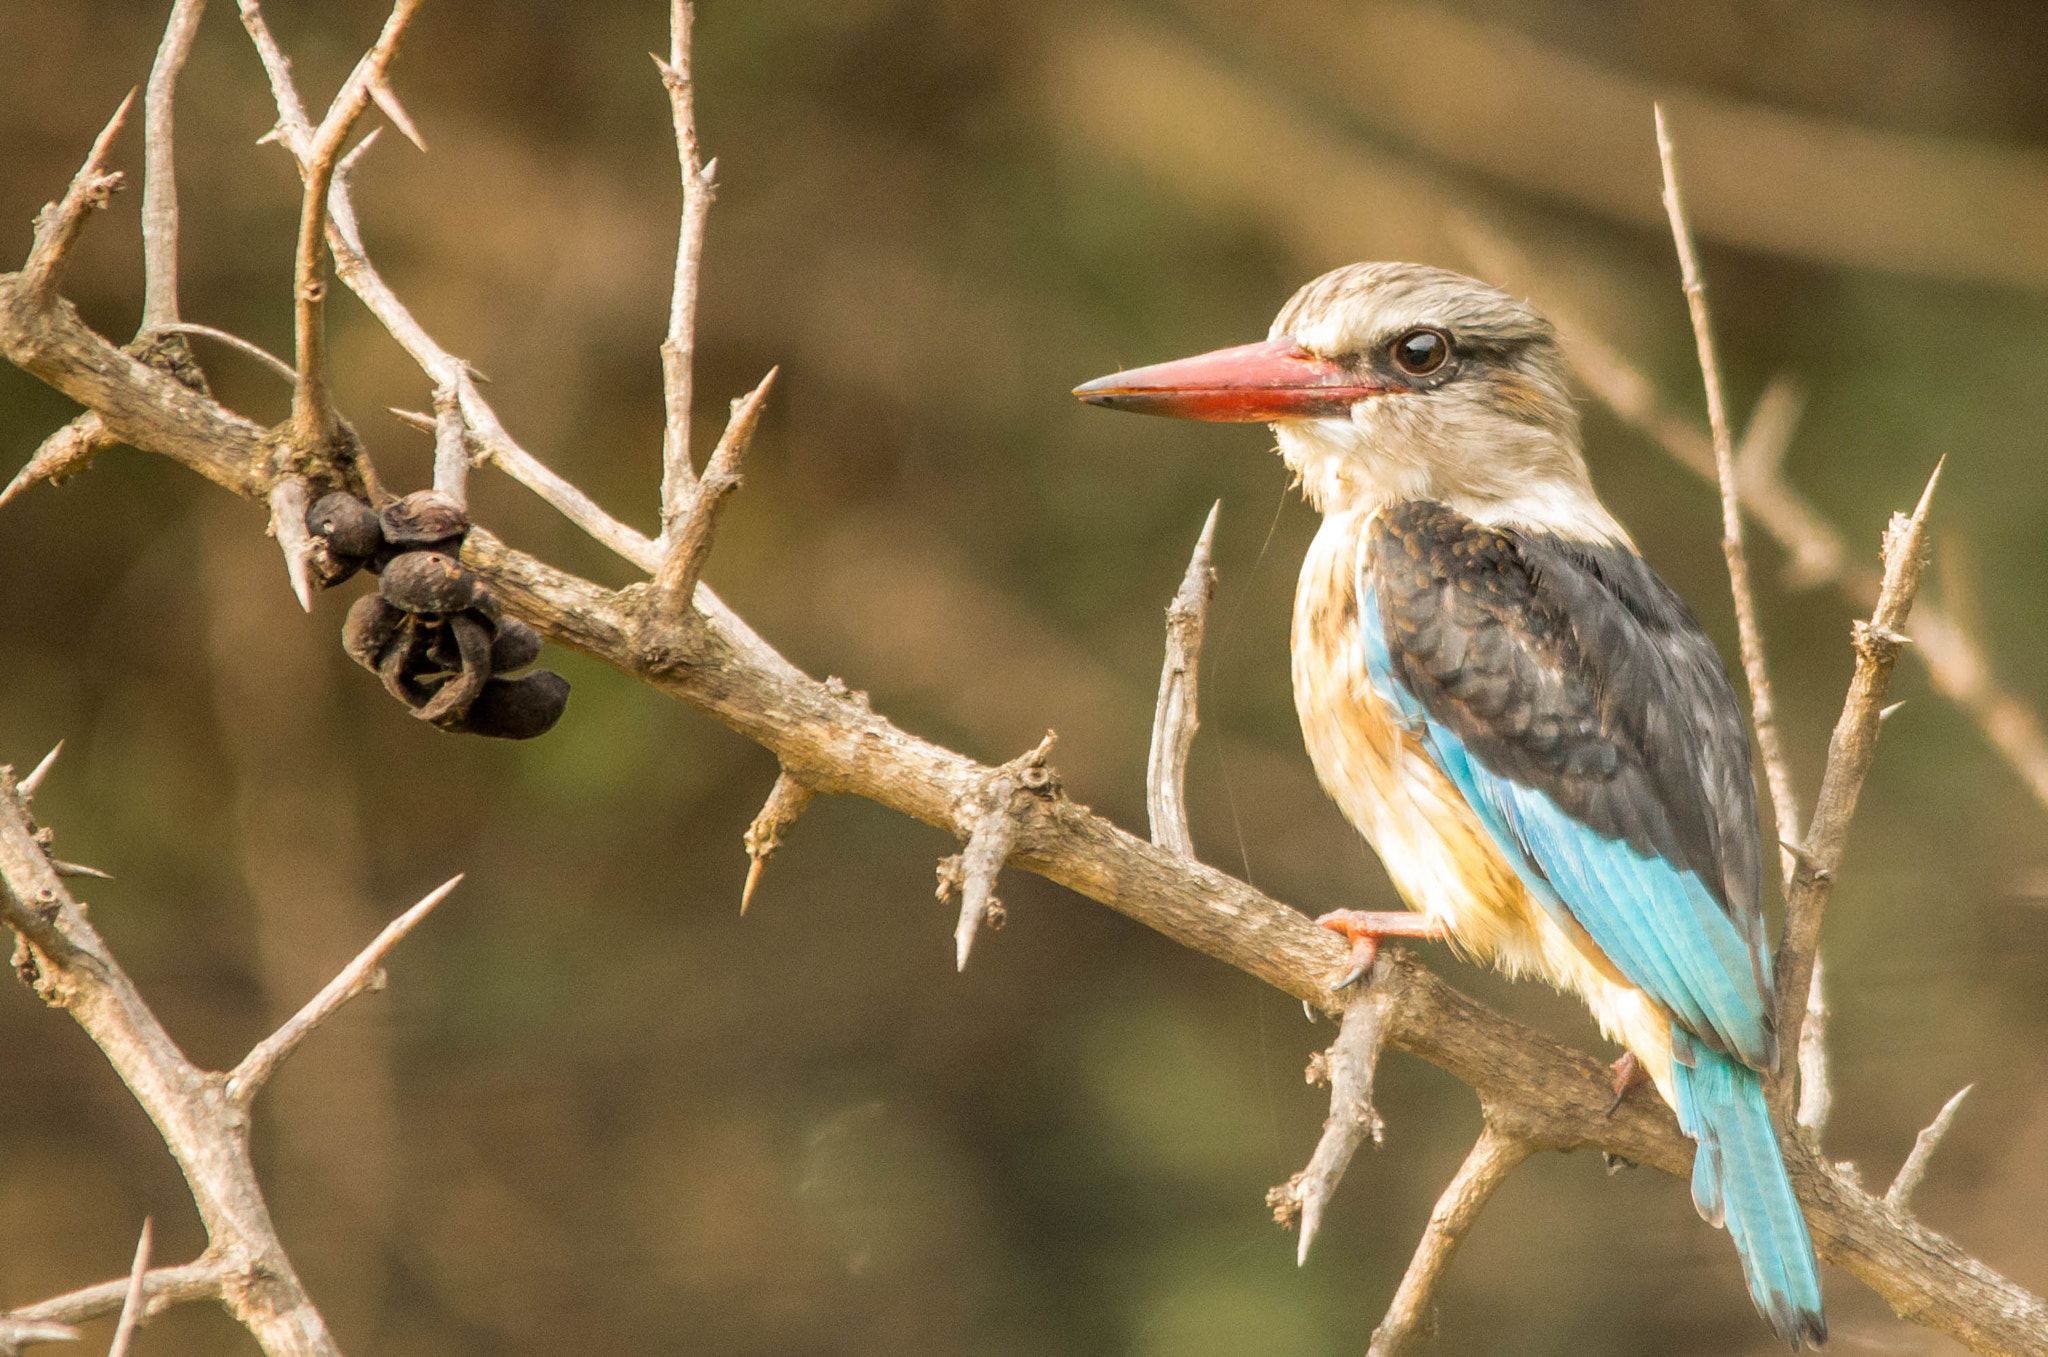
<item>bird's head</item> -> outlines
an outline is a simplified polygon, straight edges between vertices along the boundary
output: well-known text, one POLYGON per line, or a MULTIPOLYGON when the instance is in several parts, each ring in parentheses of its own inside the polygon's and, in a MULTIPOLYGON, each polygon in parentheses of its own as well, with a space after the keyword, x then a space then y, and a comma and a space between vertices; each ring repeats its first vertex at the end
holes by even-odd
POLYGON ((1579 426, 1555 329, 1530 305, 1477 280, 1437 268, 1403 263, 1369 263, 1338 269, 1307 284, 1281 309, 1267 340, 1103 377, 1075 389, 1080 400, 1109 408, 1210 421, 1271 423, 1282 455, 1315 505, 1326 513, 1356 512, 1398 499, 1438 499, 1481 521, 1516 524, 1596 540, 1624 540, 1623 533, 1592 494, 1580 448, 1579 426))

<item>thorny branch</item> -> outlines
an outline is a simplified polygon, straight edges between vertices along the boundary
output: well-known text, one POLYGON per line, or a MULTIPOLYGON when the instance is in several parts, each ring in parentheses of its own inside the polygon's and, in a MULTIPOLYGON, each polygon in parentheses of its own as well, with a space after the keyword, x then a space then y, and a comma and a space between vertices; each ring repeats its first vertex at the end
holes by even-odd
MULTIPOLYGON (((204 1297, 222 1302, 273 1357, 338 1357, 339 1350, 302 1286, 274 1229, 250 1157, 246 1101, 234 1097, 231 1078, 195 1067, 171 1039, 57 874, 10 768, 0 767, 0 919, 18 935, 14 966, 49 1005, 67 1010, 99 1047, 153 1121, 185 1177, 207 1234, 207 1248, 193 1265, 142 1273, 149 1305, 204 1297)), ((122 1280, 22 1309, 5 1317, 6 1325, 78 1323, 125 1309, 134 1283, 122 1280)), ((297 1043, 289 1025, 257 1049, 268 1053, 265 1072, 297 1043)))
POLYGON ((1198 728, 1198 667, 1208 608, 1217 582, 1211 559, 1214 534, 1221 505, 1218 500, 1205 521, 1183 579, 1167 609, 1166 646, 1147 764, 1147 807, 1152 842, 1184 856, 1194 856, 1185 800, 1185 779, 1190 751, 1198 728))
MULTIPOLYGON (((700 585, 693 614, 675 616, 648 585, 610 592, 509 548, 477 528, 462 553, 509 610, 548 635, 682 700, 772 750, 792 788, 861 795, 956 834, 970 845, 955 870, 986 904, 1004 862, 1043 874, 1333 1014, 1345 1013, 1341 944, 1299 915, 1228 875, 1129 835, 1065 799, 1041 749, 995 770, 900 731, 842 685, 816 682, 795 669, 700 585)), ((209 1296, 227 1301, 273 1353, 333 1350, 281 1252, 248 1263, 249 1241, 276 1243, 246 1160, 246 1120, 229 1103, 226 1077, 201 1073, 183 1061, 69 898, 40 847, 0 813, 1 902, 47 992, 63 998, 131 1081, 187 1171, 212 1242, 198 1263, 149 1271, 142 1282, 151 1307, 209 1296), (226 1180, 187 1156, 193 1144, 228 1155, 226 1180), (242 1283, 261 1267, 263 1295, 242 1283), (297 1327, 279 1331, 280 1305, 297 1327), (33 889, 20 895, 16 867, 33 889)), ((1525 1153, 1588 1147, 1677 1174, 1688 1172, 1693 1148, 1656 1100, 1633 1099, 1611 1112, 1607 1067, 1461 996, 1399 948, 1385 951, 1373 972, 1384 1043, 1423 1057, 1475 1087, 1497 1145, 1467 1162, 1413 1268, 1415 1314, 1487 1189, 1525 1153)), ((169 457, 244 497, 267 499, 282 475, 263 430, 94 334, 54 292, 55 232, 38 232, 34 271, 0 276, 0 353, 88 407, 109 436, 169 457)), ((1787 1159, 1820 1251, 1866 1281, 1906 1317, 1943 1329, 1984 1353, 2036 1352, 2048 1346, 2048 1306, 1880 1200, 1795 1142, 1787 1159)), ((651 574, 660 568, 662 547, 614 520, 516 445, 478 394, 466 366, 428 338, 364 256, 346 188, 353 155, 335 166, 323 234, 338 271, 437 385, 454 389, 471 434, 489 459, 554 504, 598 540, 651 574)), ((1882 681, 1864 682, 1866 665, 1888 669, 1915 578, 1894 579, 1893 562, 1917 557, 1926 499, 1887 553, 1886 602, 1859 636, 1859 668, 1814 821, 1845 833, 1880 711, 1882 681)), ((17 1311, 0 1321, 0 1343, 16 1341, 26 1328, 115 1314, 129 1288, 123 1278, 17 1311)), ((253 0, 238 0, 279 104, 279 134, 304 165, 313 130, 253 0)), ((1794 888, 1814 928, 1833 869, 1828 838, 1811 832, 1794 888)), ((1 771, 0 810, 28 820, 1 771)), ((1409 1333, 1398 1299, 1382 1335, 1409 1333)), ((389 106, 379 67, 369 96, 389 106)))
POLYGON ((1363 985, 1356 986, 1341 1015, 1339 1035, 1330 1047, 1312 1059, 1306 1072, 1310 1083, 1327 1083, 1331 1090, 1331 1109, 1309 1163, 1286 1183, 1269 1190, 1266 1201, 1280 1224, 1300 1226, 1296 1263, 1304 1266, 1326 1208, 1358 1148, 1368 1137, 1377 1145, 1384 1139, 1384 1126, 1372 1102, 1377 1065, 1388 1035, 1388 1019, 1392 997, 1377 966, 1363 985))

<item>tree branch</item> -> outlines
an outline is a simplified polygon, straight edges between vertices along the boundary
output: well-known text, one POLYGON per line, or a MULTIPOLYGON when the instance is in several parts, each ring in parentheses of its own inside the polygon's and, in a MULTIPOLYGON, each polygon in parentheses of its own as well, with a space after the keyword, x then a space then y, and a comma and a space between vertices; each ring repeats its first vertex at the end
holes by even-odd
POLYGON ((37 215, 31 252, 21 271, 22 289, 32 304, 47 304, 54 294, 64 264, 91 211, 105 207, 112 193, 122 185, 123 175, 103 171, 104 160, 134 101, 136 92, 131 89, 92 145, 87 158, 58 201, 45 206, 37 215))
POLYGON ((1963 1087, 1947 1101, 1930 1124, 1920 1132, 1909 1154, 1884 1197, 1885 1205, 1903 1213, 1908 1207, 1910 1199, 1923 1180, 1934 1152, 1948 1132, 1963 1101, 1974 1088, 1974 1084, 1963 1087))
MULTIPOLYGON (((225 1097, 224 1080, 191 1064, 170 1038, 57 875, 39 841, 10 769, 0 768, 0 920, 20 934, 15 965, 46 1003, 66 1009, 100 1048, 157 1127, 185 1177, 210 1242, 196 1274, 180 1270, 176 1279, 187 1291, 219 1297, 272 1357, 339 1357, 339 1350, 305 1293, 275 1232, 249 1156, 247 1118, 225 1097)), ((81 1314, 82 1305, 31 1307, 8 1316, 12 1321, 74 1322, 119 1310, 129 1288, 125 1282, 95 1289, 94 1302, 106 1307, 81 1314)))
POLYGON ((145 91, 145 170, 142 211, 145 287, 141 332, 160 332, 179 321, 178 278, 179 209, 175 179, 173 108, 176 86, 205 7, 205 0, 176 0, 155 57, 145 91))
MULTIPOLYGON (((968 840, 990 885, 1003 862, 1041 874, 1336 1015, 1348 1002, 1330 983, 1342 971, 1343 945, 1304 917, 1223 873, 1130 835, 1066 799, 1040 751, 994 769, 899 730, 843 686, 816 682, 797 670, 700 585, 693 612, 678 616, 653 583, 611 592, 509 548, 480 527, 465 540, 463 558, 508 610, 551 637, 676 697, 772 750, 789 779, 816 791, 862 795, 968 840), (971 843, 998 805, 1007 843, 971 843)), ((329 1351, 332 1347, 281 1252, 250 1261, 250 1240, 276 1246, 247 1162, 246 1121, 228 1099, 225 1077, 197 1071, 176 1051, 57 880, 0 772, 0 901, 46 994, 66 1003, 122 1071, 185 1168, 212 1242, 198 1266, 218 1267, 218 1292, 273 1352, 329 1351), (270 1329, 280 1304, 304 1321, 291 1334, 270 1329), (228 1156, 221 1178, 210 1154, 228 1156)), ((1464 997, 1397 948, 1380 955, 1373 985, 1385 994, 1385 1043, 1433 1062, 1478 1091, 1491 1131, 1533 1151, 1590 1147, 1682 1175, 1694 1149, 1656 1100, 1632 1099, 1611 1114, 1607 1067, 1464 997)), ((97 412, 115 437, 172 458, 250 499, 266 500, 280 476, 262 430, 107 343, 47 288, 0 274, 0 352, 97 412)), ((1795 1142, 1787 1160, 1819 1249, 1876 1288, 1899 1311, 1988 1353, 2037 1352, 2048 1346, 2048 1305, 1869 1195, 1795 1142)), ((494 423, 457 360, 435 348, 366 267, 338 167, 326 238, 344 275, 422 364, 459 391, 464 414, 496 461, 494 423)), ((1876 717, 1830 766, 1815 823, 1853 803, 1876 717)), ((303 139, 305 123, 286 69, 257 19, 251 26, 279 102, 281 135, 303 139)), ((658 567, 654 544, 605 518, 586 499, 588 525, 647 570, 658 567)), ((1897 638, 1874 624, 1858 649, 1888 666, 1897 638)), ((125 1282, 60 1301, 117 1308, 125 1282)), ((154 1303, 159 1283, 201 1286, 192 1274, 168 1268, 143 1279, 154 1303)), ((573 505, 565 481, 550 493, 573 505)))
MULTIPOLYGON (((1911 517, 1895 513, 1884 537, 1884 580, 1870 621, 1853 627, 1856 664, 1843 709, 1831 738, 1821 787, 1788 890, 1786 922, 1775 960, 1779 1041, 1784 1049, 1799 1051, 1822 919, 1846 846, 1861 787, 1872 764, 1892 669, 1908 640, 1902 633, 1926 564, 1926 521, 1942 469, 1937 463, 1911 517)), ((1773 1105, 1781 1115, 1789 1108, 1791 1083, 1782 1068, 1773 1088, 1773 1105)))
MULTIPOLYGON (((343 144, 371 100, 372 89, 384 81, 386 71, 421 0, 397 0, 377 40, 352 71, 317 128, 302 136, 287 134, 287 145, 299 163, 303 189, 294 278, 297 383, 293 397, 292 439, 302 454, 325 445, 336 425, 328 379, 324 326, 325 281, 321 264, 328 224, 328 196, 343 144)), ((245 18, 257 10, 252 0, 244 4, 245 18)))
MULTIPOLYGON (((1751 699, 1753 726, 1765 769, 1778 841, 1798 833, 1800 817, 1779 733, 1743 536, 1733 443, 1713 340, 1704 284, 1678 181, 1674 150, 1661 105, 1653 108, 1663 179, 1663 200, 1679 260, 1705 390, 1714 457, 1715 478, 1720 490, 1724 549, 1737 623, 1741 655, 1751 699)), ((1780 852, 1781 879, 1790 871, 1789 854, 1780 852)))
MULTIPOLYGON (((682 700, 773 752, 791 776, 821 792, 859 795, 967 839, 973 832, 979 790, 996 770, 901 731, 848 692, 802 675, 700 585, 696 618, 686 629, 663 616, 648 584, 611 592, 511 549, 479 527, 465 541, 463 562, 484 577, 508 610, 545 634, 682 700)), ((1343 967, 1343 947, 1332 934, 1226 874, 1150 845, 1055 795, 1030 799, 1008 861, 1047 877, 1335 1015, 1344 1007, 1328 983, 1343 967)), ((1433 1062, 1478 1090, 1503 1130, 1546 1149, 1595 1148, 1678 1175, 1689 1171, 1692 1147, 1656 1100, 1631 1099, 1609 1118, 1609 1072, 1603 1063, 1494 1013, 1450 988, 1398 949, 1386 949, 1375 965, 1393 989, 1387 1044, 1433 1062)), ((1904 1221, 1796 1145, 1787 1157, 1819 1247, 1915 1320, 1951 1333, 1980 1352, 2021 1354, 2048 1346, 2048 1306, 1913 1221, 1904 1221)), ((268 493, 261 431, 107 344, 62 307, 40 312, 22 306, 17 275, 0 275, 0 348, 27 370, 102 411, 124 441, 171 457, 249 498, 268 493)))
POLYGON ((1300 1227, 1296 1264, 1304 1266, 1325 1210, 1357 1149, 1369 1137, 1376 1145, 1383 1140, 1384 1126, 1373 1103, 1377 1065, 1388 1034, 1388 1017, 1393 1000, 1390 986, 1384 983, 1377 966, 1343 1010, 1338 1037, 1329 1048, 1312 1059, 1306 1072, 1309 1083, 1329 1083, 1332 1103, 1320 1139, 1306 1167, 1266 1195, 1278 1223, 1300 1227))
POLYGON ((385 979, 380 968, 385 957, 464 879, 458 873, 395 919, 311 1000, 274 1032, 256 1045, 226 1078, 225 1093, 229 1103, 245 1111, 281 1063, 293 1053, 302 1042, 346 1003, 368 990, 382 988, 385 979))
POLYGON ((1185 800, 1185 780, 1189 756, 1198 726, 1198 667, 1208 608, 1217 582, 1210 557, 1221 501, 1216 502, 1207 517, 1181 583, 1166 610, 1166 646, 1147 764, 1147 804, 1152 842, 1184 856, 1194 856, 1185 800))
POLYGON ((668 331, 661 347, 665 414, 661 495, 662 537, 675 541, 696 485, 690 446, 695 317, 700 259, 709 208, 715 194, 714 165, 700 163, 694 112, 694 90, 691 63, 691 32, 694 15, 690 0, 671 0, 671 44, 668 60, 655 59, 670 100, 682 185, 682 205, 668 331))
POLYGON ((1382 1323, 1374 1331, 1368 1357, 1401 1357, 1434 1331, 1433 1299, 1454 1255, 1494 1193, 1533 1150, 1526 1141, 1500 1132, 1489 1122, 1434 1208, 1422 1238, 1382 1323))

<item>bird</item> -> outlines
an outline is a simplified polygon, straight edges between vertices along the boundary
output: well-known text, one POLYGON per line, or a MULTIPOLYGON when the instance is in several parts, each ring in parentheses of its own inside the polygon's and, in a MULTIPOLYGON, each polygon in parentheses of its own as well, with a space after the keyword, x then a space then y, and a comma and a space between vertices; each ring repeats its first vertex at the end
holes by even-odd
POLYGON ((1281 310, 1266 340, 1104 376, 1074 389, 1080 400, 1103 408, 1208 421, 1268 423, 1302 493, 1323 518, 1302 566, 1291 623, 1292 680, 1304 741, 1321 784, 1378 855, 1409 911, 1335 911, 1317 921, 1352 940, 1349 984, 1368 971, 1382 936, 1445 938, 1459 953, 1578 996, 1625 1054, 1616 1064, 1616 1106, 1634 1082, 1650 1081, 1697 1145, 1690 1190, 1700 1216, 1731 1234, 1756 1308, 1791 1349, 1827 1340, 1817 1258, 1783 1160, 1762 1082, 1778 1063, 1771 960, 1760 908, 1762 850, 1747 725, 1719 653, 1683 600, 1656 575, 1591 484, 1558 331, 1529 303, 1450 270, 1409 263, 1367 263, 1336 269, 1304 285, 1281 310))

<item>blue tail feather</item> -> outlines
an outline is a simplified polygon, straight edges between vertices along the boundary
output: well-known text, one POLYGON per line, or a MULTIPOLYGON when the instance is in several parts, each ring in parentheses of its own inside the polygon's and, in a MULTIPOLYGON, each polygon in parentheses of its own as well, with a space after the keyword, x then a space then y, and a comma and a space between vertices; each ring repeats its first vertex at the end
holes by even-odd
POLYGON ((1740 1256, 1751 1298, 1776 1332, 1797 1350, 1803 1343, 1824 1344, 1826 1335, 1817 1262, 1808 1231, 1788 1178, 1764 1098, 1760 1076, 1754 1070, 1703 1046, 1681 1028, 1673 1027, 1673 1081, 1681 1129, 1698 1142, 1692 1182, 1694 1201, 1704 1219, 1727 1228, 1740 1256))

